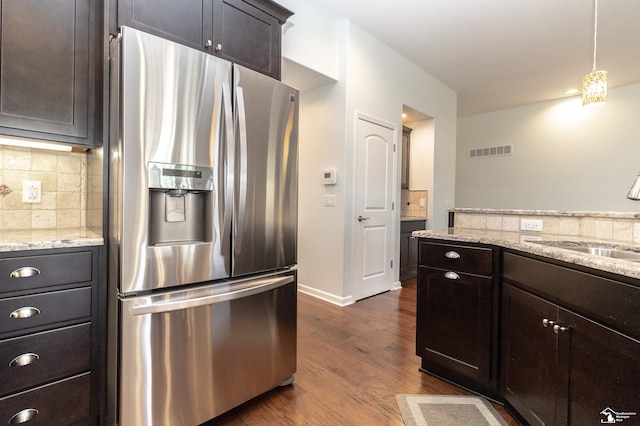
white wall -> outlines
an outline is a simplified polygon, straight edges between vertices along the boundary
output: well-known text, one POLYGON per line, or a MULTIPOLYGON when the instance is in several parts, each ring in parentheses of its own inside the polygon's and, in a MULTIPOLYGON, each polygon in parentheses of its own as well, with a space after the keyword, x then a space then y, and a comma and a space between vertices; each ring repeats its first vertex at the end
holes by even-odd
MULTIPOLYGON (((353 299, 353 259, 355 219, 354 211, 355 127, 356 113, 360 112, 397 126, 397 141, 401 138, 401 119, 402 105, 407 104, 436 118, 435 152, 434 159, 446 166, 434 178, 434 218, 446 226, 446 209, 454 206, 456 94, 420 69, 352 23, 336 18, 329 17, 301 4, 301 0, 282 0, 281 4, 295 12, 298 24, 283 34, 283 45, 298 46, 284 51, 286 59, 301 64, 315 72, 325 73, 329 71, 313 69, 317 66, 308 56, 320 44, 319 51, 330 52, 329 62, 336 54, 339 62, 336 82, 301 93, 300 134, 299 246, 298 252, 300 289, 338 304, 349 304, 353 299), (332 187, 321 186, 321 172, 324 167, 336 167, 338 174, 338 184, 332 187), (338 44, 327 50, 325 28, 333 35, 336 30, 338 44), (324 207, 324 194, 336 194, 336 207, 324 207), (292 31, 301 25, 306 25, 304 31, 292 31), (293 42, 289 37, 300 38, 293 42)), ((398 190, 396 205, 401 197, 398 190)), ((396 254, 400 250, 396 241, 396 254)))
POLYGON ((337 80, 340 75, 340 50, 336 48, 342 43, 342 26, 345 20, 339 20, 322 13, 298 0, 279 0, 278 3, 294 12, 294 13, 283 26, 282 47, 282 54, 285 59, 293 61, 316 72, 337 80))
POLYGON ((399 98, 404 104, 422 112, 433 118, 434 131, 433 166, 433 181, 428 203, 430 226, 435 229, 446 228, 448 223, 448 215, 447 210, 455 206, 456 154, 457 94, 412 63, 403 58, 398 57, 402 64, 395 82, 399 98))
MULTIPOLYGON (((337 82, 301 94, 299 137, 299 210, 298 233, 298 279, 301 290, 337 304, 344 304, 343 295, 343 273, 345 261, 344 246, 345 187, 349 184, 344 175, 345 165, 345 118, 346 78, 339 76, 337 82), (324 186, 321 179, 324 168, 337 168, 337 185, 324 186), (324 207, 324 195, 332 195, 336 196, 335 207, 324 207)), ((346 20, 342 33, 346 40, 346 20)))
POLYGON ((640 204, 626 199, 626 194, 640 168, 640 84, 610 89, 607 105, 583 108, 579 97, 530 105, 460 119, 458 123, 456 191, 456 207, 569 210, 622 211, 638 211, 640 204), (513 144, 513 155, 500 157, 469 158, 469 150, 476 148, 497 146, 513 144))

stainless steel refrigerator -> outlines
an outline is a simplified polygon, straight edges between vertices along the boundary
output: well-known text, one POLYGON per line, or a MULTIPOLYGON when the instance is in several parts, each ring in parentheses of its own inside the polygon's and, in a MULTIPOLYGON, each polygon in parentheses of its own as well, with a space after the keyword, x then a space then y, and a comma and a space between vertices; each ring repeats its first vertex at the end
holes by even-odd
POLYGON ((291 383, 296 366, 297 114, 297 91, 273 79, 199 51, 126 27, 111 45, 109 239, 110 330, 108 349, 108 423, 124 425, 198 425, 280 384, 291 383))

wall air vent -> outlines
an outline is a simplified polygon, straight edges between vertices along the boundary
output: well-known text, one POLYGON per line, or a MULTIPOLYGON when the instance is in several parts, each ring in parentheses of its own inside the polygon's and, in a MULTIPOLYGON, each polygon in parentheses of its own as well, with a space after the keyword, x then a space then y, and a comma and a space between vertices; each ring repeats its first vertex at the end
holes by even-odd
POLYGON ((470 158, 476 158, 494 156, 498 156, 511 155, 513 152, 513 145, 507 145, 503 146, 500 146, 484 148, 470 149, 470 158))

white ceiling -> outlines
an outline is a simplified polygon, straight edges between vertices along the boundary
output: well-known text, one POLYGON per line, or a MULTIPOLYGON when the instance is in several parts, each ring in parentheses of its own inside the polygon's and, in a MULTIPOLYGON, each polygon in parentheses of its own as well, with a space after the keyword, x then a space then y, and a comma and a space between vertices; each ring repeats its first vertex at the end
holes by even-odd
MULTIPOLYGON (((566 97, 564 92, 570 88, 581 89, 581 75, 591 71, 593 63, 594 0, 303 0, 328 15, 347 18, 416 64, 458 93, 458 116, 467 116, 522 105, 566 97)), ((609 88, 640 83, 640 0, 599 0, 598 12, 597 67, 609 71, 609 88)))

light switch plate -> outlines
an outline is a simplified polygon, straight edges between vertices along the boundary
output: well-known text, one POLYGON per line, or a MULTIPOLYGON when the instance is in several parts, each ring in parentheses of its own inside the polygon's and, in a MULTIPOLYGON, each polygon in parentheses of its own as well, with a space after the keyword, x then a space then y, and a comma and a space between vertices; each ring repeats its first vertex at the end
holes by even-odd
POLYGON ((324 206, 329 207, 335 207, 336 197, 334 194, 325 194, 324 197, 324 206))

